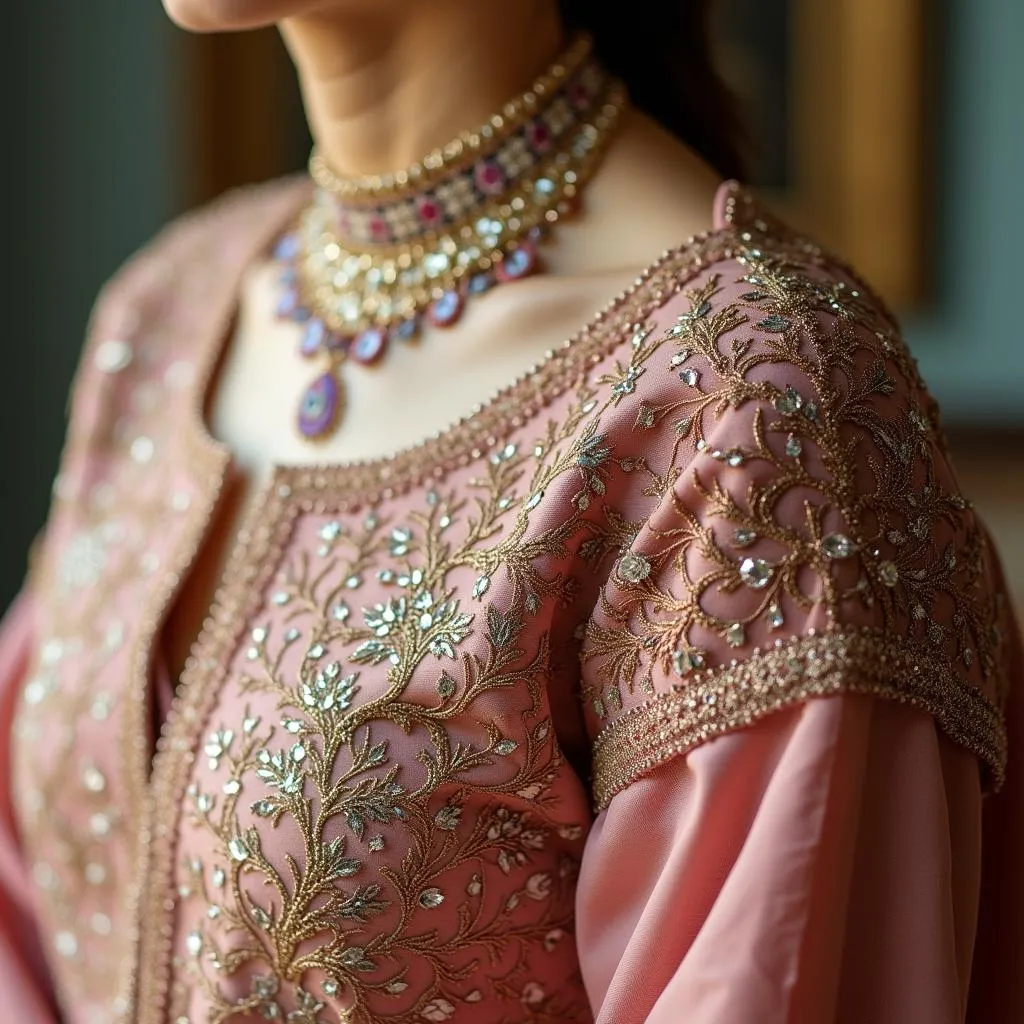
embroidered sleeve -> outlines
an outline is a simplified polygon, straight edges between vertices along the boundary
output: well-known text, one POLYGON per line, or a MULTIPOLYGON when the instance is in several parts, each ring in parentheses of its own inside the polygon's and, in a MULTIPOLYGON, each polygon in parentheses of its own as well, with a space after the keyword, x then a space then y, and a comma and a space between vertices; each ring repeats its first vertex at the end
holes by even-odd
POLYGON ((587 626, 582 652, 583 692, 592 735, 595 802, 599 808, 642 774, 716 736, 744 727, 781 708, 821 695, 861 693, 894 699, 929 712, 948 736, 980 757, 996 787, 1004 774, 1005 738, 1001 711, 1006 687, 999 648, 1000 599, 992 582, 992 558, 983 531, 952 477, 935 411, 892 319, 879 303, 808 247, 792 244, 767 254, 750 243, 667 306, 633 353, 630 368, 634 420, 618 449, 635 453, 626 462, 653 511, 626 537, 587 626))

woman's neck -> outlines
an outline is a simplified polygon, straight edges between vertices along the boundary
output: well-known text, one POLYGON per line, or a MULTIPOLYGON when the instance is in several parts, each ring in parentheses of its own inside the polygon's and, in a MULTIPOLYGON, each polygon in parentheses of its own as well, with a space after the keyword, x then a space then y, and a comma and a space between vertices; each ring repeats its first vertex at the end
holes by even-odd
POLYGON ((281 23, 282 34, 298 69, 308 121, 319 153, 335 171, 345 176, 378 175, 403 169, 462 132, 480 125, 523 89, 554 59, 564 42, 554 0, 517 0, 513 3, 494 3, 477 0, 439 0, 430 3, 406 1, 371 12, 367 7, 292 18, 281 23))

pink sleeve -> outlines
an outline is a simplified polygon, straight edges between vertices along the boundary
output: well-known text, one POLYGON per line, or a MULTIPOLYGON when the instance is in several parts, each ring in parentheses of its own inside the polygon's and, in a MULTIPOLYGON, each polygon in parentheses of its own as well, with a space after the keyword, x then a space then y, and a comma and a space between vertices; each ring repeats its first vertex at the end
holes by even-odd
POLYGON ((1010 685, 1006 710, 1008 746, 1011 752, 1006 783, 999 793, 986 799, 983 814, 983 859, 978 929, 968 1017, 969 1024, 982 1024, 1024 1021, 1024 769, 1021 764, 1024 754, 1024 651, 1021 634, 1014 630, 1010 636, 1010 685))
MULTIPOLYGON (((978 907, 982 805, 977 758, 946 740, 928 714, 888 700, 846 695, 818 699, 773 714, 747 729, 727 734, 663 764, 614 797, 589 837, 578 892, 578 941, 585 981, 598 1024, 752 1024, 835 1022, 886 1024, 954 1024, 965 1019, 978 907)), ((1024 1020, 1002 1002, 986 1024, 1024 1020)), ((1002 950, 1004 968, 1009 968, 1013 951, 1002 950)))
MULTIPOLYGON (((3 1019, 26 1024, 50 1024, 58 1019, 30 903, 31 883, 17 840, 11 803, 9 753, 5 741, 0 749, 0 898, 0 997, 3 1007, 3 1019)), ((32 601, 26 594, 16 599, 0 623, 0 737, 7 737, 11 730, 15 703, 27 668, 32 637, 32 601)))

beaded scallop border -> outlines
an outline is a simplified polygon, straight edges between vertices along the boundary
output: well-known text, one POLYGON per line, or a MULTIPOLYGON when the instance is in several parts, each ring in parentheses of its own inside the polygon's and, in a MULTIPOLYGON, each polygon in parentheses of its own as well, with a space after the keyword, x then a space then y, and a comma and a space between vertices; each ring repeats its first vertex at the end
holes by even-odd
POLYGON ((947 660, 917 645, 873 629, 839 629, 819 634, 814 632, 765 650, 755 649, 749 658, 703 672, 621 715, 598 734, 593 745, 593 798, 597 811, 603 810, 617 793, 660 765, 726 733, 755 724, 775 712, 816 697, 855 693, 890 699, 929 712, 953 742, 976 754, 986 767, 992 789, 997 792, 1005 777, 1007 742, 1005 724, 997 708, 975 687, 958 677, 947 660))

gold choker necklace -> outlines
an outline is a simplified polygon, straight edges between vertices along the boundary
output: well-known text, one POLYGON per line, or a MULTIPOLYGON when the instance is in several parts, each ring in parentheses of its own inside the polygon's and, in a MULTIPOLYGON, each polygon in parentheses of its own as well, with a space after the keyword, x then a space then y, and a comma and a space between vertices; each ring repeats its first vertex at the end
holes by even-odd
POLYGON ((464 134, 406 170, 388 176, 354 179, 338 177, 314 151, 309 170, 318 187, 294 230, 280 240, 274 254, 284 265, 278 315, 303 324, 299 354, 327 365, 302 395, 297 420, 300 435, 309 440, 325 439, 338 427, 344 404, 340 367, 347 358, 369 365, 381 359, 391 340, 408 341, 418 337, 425 322, 441 328, 456 323, 468 297, 484 292, 494 284, 522 278, 538 269, 537 245, 555 222, 576 208, 580 190, 596 170, 625 101, 623 85, 608 76, 592 57, 590 40, 582 36, 526 91, 478 129, 464 134))

